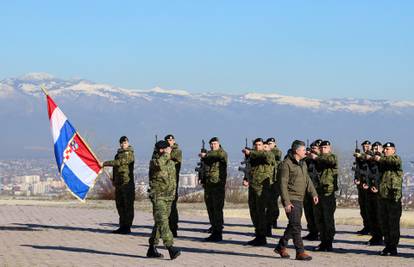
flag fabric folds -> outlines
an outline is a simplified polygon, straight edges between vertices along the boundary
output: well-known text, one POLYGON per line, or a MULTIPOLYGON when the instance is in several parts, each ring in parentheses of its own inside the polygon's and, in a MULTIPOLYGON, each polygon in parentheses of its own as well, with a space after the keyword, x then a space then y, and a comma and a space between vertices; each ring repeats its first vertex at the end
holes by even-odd
POLYGON ((72 125, 64 114, 49 95, 47 95, 48 112, 51 128, 54 145, 54 149, 56 161, 61 176, 72 194, 81 201, 85 200, 88 193, 94 185, 97 177, 102 170, 99 161, 72 125))

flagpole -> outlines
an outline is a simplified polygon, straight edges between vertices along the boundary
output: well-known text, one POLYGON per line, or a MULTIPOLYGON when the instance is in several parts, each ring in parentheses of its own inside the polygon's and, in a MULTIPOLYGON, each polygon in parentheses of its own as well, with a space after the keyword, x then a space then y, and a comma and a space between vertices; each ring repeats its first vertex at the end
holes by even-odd
POLYGON ((47 96, 49 95, 44 85, 41 85, 40 87, 43 93, 47 96))

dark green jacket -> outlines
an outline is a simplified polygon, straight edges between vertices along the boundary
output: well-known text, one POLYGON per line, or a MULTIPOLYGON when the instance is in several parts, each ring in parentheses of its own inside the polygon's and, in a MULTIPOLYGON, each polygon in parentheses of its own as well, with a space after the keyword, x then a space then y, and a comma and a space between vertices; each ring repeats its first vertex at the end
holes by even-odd
POLYGON ((317 167, 321 173, 318 187, 316 189, 318 194, 328 196, 338 190, 338 184, 337 180, 338 176, 338 163, 336 155, 332 153, 325 154, 320 154, 316 160, 317 167))
POLYGON ((205 186, 210 186, 219 185, 224 186, 226 182, 227 176, 227 165, 228 159, 227 154, 221 147, 217 150, 211 150, 207 152, 206 156, 202 158, 204 165, 204 169, 203 167, 204 172, 205 186))
POLYGON ((402 183, 403 177, 402 162, 401 158, 397 155, 392 155, 390 156, 385 156, 381 157, 380 162, 380 168, 383 174, 381 178, 379 190, 380 196, 382 198, 395 200, 396 202, 401 200, 402 194, 402 183))
POLYGON ((314 197, 317 196, 317 193, 310 178, 308 174, 306 163, 303 160, 299 162, 296 160, 292 154, 288 154, 284 161, 280 165, 278 173, 278 178, 280 190, 281 199, 284 206, 290 205, 292 200, 303 201, 306 193, 310 194, 314 197))
POLYGON ((114 160, 104 162, 102 166, 113 166, 113 185, 118 186, 129 184, 134 184, 134 151, 132 146, 130 146, 125 150, 121 149, 123 148, 118 149, 117 153, 114 160))
POLYGON ((164 153, 165 154, 155 156, 155 158, 151 159, 149 166, 149 184, 150 188, 149 192, 151 197, 163 198, 170 199, 174 199, 176 192, 176 188, 177 184, 175 175, 176 177, 175 163, 171 158, 170 154, 164 153))

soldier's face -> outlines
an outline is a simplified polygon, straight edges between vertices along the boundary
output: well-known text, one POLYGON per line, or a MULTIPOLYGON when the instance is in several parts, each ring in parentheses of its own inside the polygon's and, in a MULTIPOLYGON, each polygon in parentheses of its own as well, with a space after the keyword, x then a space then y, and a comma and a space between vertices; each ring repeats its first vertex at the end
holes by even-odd
POLYGON ((383 149, 382 146, 376 146, 372 148, 374 153, 378 152, 381 153, 382 153, 383 149))
POLYGON ((216 141, 214 141, 210 143, 210 146, 211 150, 214 150, 212 151, 217 150, 220 148, 220 143, 216 141))
POLYGON ((311 149, 312 153, 318 154, 319 152, 320 154, 320 150, 318 146, 312 146, 311 149))
POLYGON ((264 148, 263 142, 256 142, 254 145, 254 149, 257 151, 262 151, 264 148))
POLYGON ((175 139, 171 138, 166 140, 168 141, 166 142, 168 142, 170 146, 173 146, 175 143, 175 139))
POLYGON ((371 149, 371 145, 366 144, 362 146, 364 152, 366 152, 370 150, 371 149))
POLYGON ((391 147, 386 147, 384 150, 385 157, 386 156, 390 156, 395 154, 395 148, 391 147))
POLYGON ((270 149, 272 149, 276 147, 276 143, 274 142, 269 142, 268 144, 270 149))
POLYGON ((268 144, 264 144, 263 147, 264 150, 266 151, 270 151, 270 146, 268 144))
POLYGON ((129 142, 127 141, 125 141, 121 143, 120 146, 121 148, 125 150, 126 149, 129 147, 129 142))
POLYGON ((324 154, 330 153, 331 149, 331 147, 329 146, 321 146, 320 149, 321 149, 321 153, 324 154))

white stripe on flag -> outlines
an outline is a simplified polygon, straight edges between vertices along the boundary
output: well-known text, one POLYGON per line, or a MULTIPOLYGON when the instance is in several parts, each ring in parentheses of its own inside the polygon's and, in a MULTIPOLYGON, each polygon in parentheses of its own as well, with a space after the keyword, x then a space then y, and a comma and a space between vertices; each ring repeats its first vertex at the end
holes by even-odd
POLYGON ((81 160, 75 152, 72 152, 68 161, 67 161, 63 164, 66 164, 77 177, 86 185, 90 187, 92 187, 94 183, 95 178, 97 177, 97 173, 96 173, 87 165, 81 160))
POLYGON ((50 121, 51 124, 52 134, 54 142, 55 144, 58 139, 60 134, 61 129, 66 121, 67 119, 67 118, 61 110, 57 107, 56 107, 52 114, 50 121))

